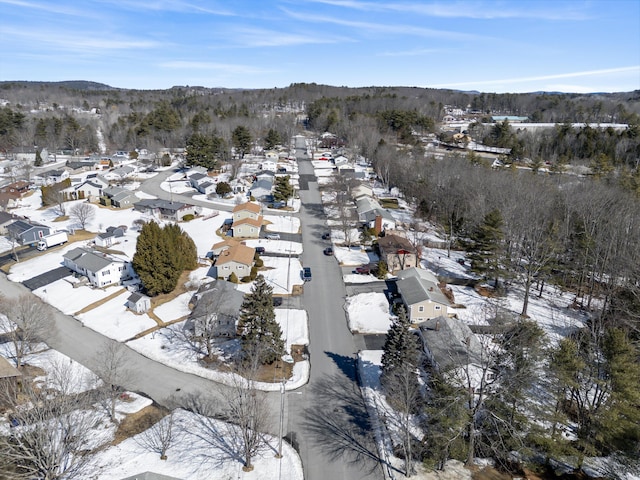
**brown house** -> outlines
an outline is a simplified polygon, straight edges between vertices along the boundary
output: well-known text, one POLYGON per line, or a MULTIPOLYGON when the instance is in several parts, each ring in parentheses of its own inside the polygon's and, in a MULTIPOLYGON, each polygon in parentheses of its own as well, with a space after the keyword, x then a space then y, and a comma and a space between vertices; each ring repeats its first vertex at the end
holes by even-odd
POLYGON ((380 254, 380 259, 386 262, 388 271, 393 273, 417 266, 418 259, 417 252, 413 245, 406 238, 391 234, 388 234, 378 239, 378 246, 380 254))

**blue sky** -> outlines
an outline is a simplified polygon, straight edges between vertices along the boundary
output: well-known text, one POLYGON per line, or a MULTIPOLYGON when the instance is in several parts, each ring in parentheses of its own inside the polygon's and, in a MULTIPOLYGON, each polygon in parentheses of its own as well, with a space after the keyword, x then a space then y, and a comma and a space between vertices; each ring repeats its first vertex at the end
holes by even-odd
POLYGON ((495 92, 561 91, 582 93, 640 90, 640 0, 503 1, 295 0, 0 0, 0 80, 58 81, 63 80, 89 80, 124 88, 162 89, 177 85, 241 88, 273 88, 300 82, 345 86, 412 86, 495 92))

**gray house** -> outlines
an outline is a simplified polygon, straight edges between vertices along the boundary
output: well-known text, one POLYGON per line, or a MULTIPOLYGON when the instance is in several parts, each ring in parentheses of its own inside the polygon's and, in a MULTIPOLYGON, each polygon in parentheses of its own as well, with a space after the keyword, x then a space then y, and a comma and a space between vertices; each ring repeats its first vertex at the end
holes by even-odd
POLYGON ((132 191, 119 187, 108 187, 103 190, 103 196, 100 201, 104 205, 112 205, 117 208, 128 208, 133 206, 139 199, 132 191))
POLYGON ((481 344, 476 336, 465 323, 455 318, 443 316, 428 320, 419 326, 418 332, 422 341, 424 352, 431 363, 437 370, 443 373, 471 365, 481 365, 483 352, 481 344))
POLYGON ((177 221, 181 221, 186 215, 190 214, 195 216, 200 213, 200 208, 194 205, 191 205, 179 202, 175 202, 159 199, 144 199, 134 203, 134 209, 159 218, 177 221))
POLYGON ((86 276, 93 286, 100 288, 110 285, 118 284, 122 281, 132 277, 132 268, 130 263, 99 252, 82 248, 74 248, 63 255, 63 264, 75 272, 82 275, 86 276))
POLYGON ((244 294, 236 289, 235 284, 222 280, 219 280, 202 285, 190 301, 194 306, 185 327, 190 330, 197 336, 201 336, 204 331, 214 332, 214 336, 228 338, 236 336, 236 324, 244 298, 244 294))
POLYGON ((271 195, 273 187, 273 181, 266 179, 259 179, 254 182, 249 189, 248 194, 258 200, 262 200, 271 195))
POLYGON ((6 226, 7 234, 19 243, 23 245, 33 244, 39 242, 43 236, 47 236, 51 233, 51 229, 47 226, 26 220, 17 220, 6 226))

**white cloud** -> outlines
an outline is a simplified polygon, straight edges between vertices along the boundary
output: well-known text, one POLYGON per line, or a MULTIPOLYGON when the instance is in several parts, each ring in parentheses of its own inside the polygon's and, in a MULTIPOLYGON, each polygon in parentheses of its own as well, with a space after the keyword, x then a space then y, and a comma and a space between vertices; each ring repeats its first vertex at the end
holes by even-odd
POLYGON ((550 20, 584 20, 592 18, 584 12, 584 5, 572 3, 565 6, 554 3, 554 9, 545 9, 517 8, 517 4, 501 5, 497 8, 493 5, 480 2, 418 3, 380 3, 352 0, 310 0, 311 2, 334 6, 366 11, 391 11, 403 13, 411 13, 434 17, 449 18, 496 19, 518 18, 550 20))

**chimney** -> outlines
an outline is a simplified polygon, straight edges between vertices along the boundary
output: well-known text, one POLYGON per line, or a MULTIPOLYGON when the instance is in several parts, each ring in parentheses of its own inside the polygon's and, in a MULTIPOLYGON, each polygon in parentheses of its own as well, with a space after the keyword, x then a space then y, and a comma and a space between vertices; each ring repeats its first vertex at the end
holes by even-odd
POLYGON ((376 234, 377 235, 379 235, 381 233, 382 229, 382 217, 379 215, 378 214, 375 218, 374 225, 374 230, 376 234))
POLYGON ((436 319, 435 327, 435 331, 439 331, 440 329, 440 320, 438 319, 436 319))

